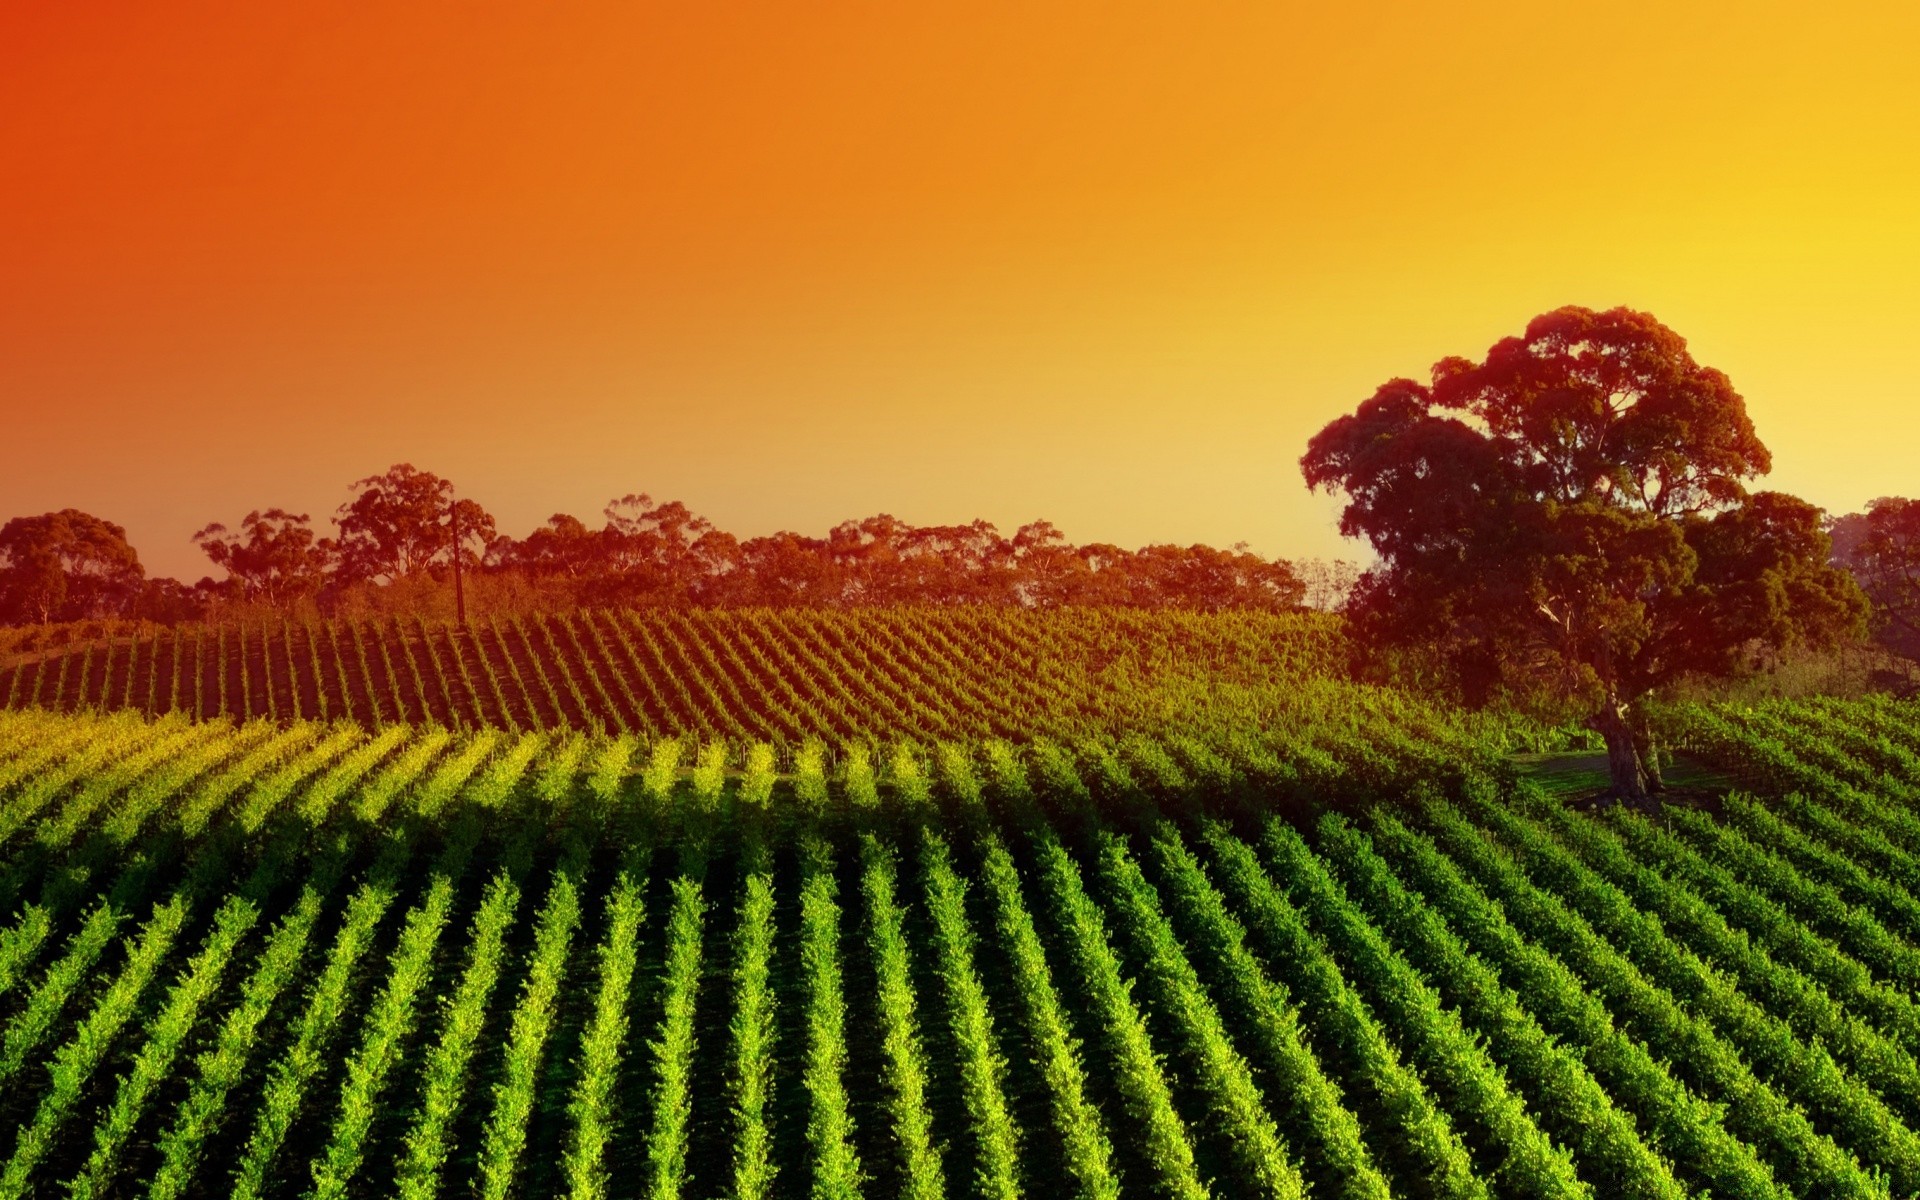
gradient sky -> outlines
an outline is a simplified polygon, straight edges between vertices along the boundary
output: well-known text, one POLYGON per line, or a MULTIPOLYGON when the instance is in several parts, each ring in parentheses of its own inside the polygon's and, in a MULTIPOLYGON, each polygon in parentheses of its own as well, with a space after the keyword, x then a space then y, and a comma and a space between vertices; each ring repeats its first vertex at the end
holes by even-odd
POLYGON ((329 517, 351 481, 404 459, 451 477, 517 535, 560 509, 594 520, 609 496, 647 489, 747 536, 887 511, 912 522, 1055 520, 1074 541, 1250 543, 1265 554, 1340 554, 1331 499, 1307 494, 1295 466, 1308 436, 1389 379, 1487 346, 1565 302, 1652 310, 1736 382, 1776 460, 1771 483, 1840 512, 1920 485, 1920 5, 1771 3, 921 4, 90 3, 0 5, 0 517, 75 505, 122 523, 155 573, 205 574, 192 530, 274 504, 329 517))

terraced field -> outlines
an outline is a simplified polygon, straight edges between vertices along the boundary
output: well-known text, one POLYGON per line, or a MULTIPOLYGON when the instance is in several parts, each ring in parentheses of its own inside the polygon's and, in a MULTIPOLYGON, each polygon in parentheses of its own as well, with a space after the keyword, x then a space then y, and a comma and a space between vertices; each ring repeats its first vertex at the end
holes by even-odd
POLYGON ((1755 791, 1661 816, 1576 815, 1506 768, 1504 755, 1420 707, 1361 691, 1282 728, 1189 736, 799 744, 783 766, 773 744, 543 732, 12 711, 0 719, 0 1131, 0 1195, 452 1196, 1905 1196, 1920 1186, 1920 714, 1911 703, 1841 702, 1686 713, 1692 746, 1755 791))

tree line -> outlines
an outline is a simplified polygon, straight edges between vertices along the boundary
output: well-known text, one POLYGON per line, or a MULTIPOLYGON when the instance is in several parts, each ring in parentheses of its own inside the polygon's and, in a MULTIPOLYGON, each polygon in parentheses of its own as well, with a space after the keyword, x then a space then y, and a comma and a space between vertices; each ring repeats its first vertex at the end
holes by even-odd
POLYGON ((0 623, 18 625, 114 618, 175 622, 277 612, 343 615, 444 608, 456 565, 480 605, 524 611, 581 607, 849 607, 896 604, 976 604, 1033 607, 1085 605, 1202 610, 1332 608, 1343 598, 1358 570, 1349 564, 1268 559, 1245 547, 1150 545, 1134 551, 1107 543, 1071 544, 1050 521, 1033 521, 1006 537, 990 522, 917 526, 885 514, 842 523, 820 538, 787 531, 745 539, 719 528, 681 502, 632 493, 609 502, 597 527, 570 514, 557 514, 523 538, 502 535, 492 514, 439 475, 404 463, 355 482, 325 536, 307 514, 274 507, 251 511, 234 526, 210 523, 191 538, 221 574, 190 583, 147 576, 122 526, 77 510, 14 518, 0 528, 0 623))

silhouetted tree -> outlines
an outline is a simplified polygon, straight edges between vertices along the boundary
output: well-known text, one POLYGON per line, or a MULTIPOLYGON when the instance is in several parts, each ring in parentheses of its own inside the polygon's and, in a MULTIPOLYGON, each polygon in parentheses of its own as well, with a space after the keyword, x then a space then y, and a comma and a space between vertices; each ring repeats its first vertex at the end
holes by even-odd
POLYGON ((1182 548, 1170 545, 1147 546, 1132 556, 1127 566, 1137 605, 1143 607, 1176 608, 1215 611, 1238 608, 1290 610, 1301 606, 1307 588, 1286 561, 1266 561, 1240 545, 1226 551, 1201 545, 1182 548))
POLYGON ((124 528, 76 509, 67 509, 57 512, 13 518, 0 528, 0 618, 12 623, 45 623, 123 615, 139 592, 144 573, 135 550, 126 541, 124 528))
POLYGON ((1638 803, 1660 784, 1644 754, 1639 702, 1656 687, 1687 671, 1721 675, 1734 669, 1746 645, 1829 645, 1857 630, 1866 605, 1848 576, 1827 564, 1828 546, 1815 508, 1787 495, 1747 493, 1745 483, 1771 467, 1741 398, 1724 375, 1694 362, 1682 339, 1646 313, 1568 307, 1537 317, 1521 337, 1502 340, 1481 363, 1453 357, 1434 365, 1431 385, 1397 378, 1315 436, 1301 462, 1308 484, 1346 493, 1341 530, 1370 540, 1380 564, 1363 577, 1351 606, 1362 637, 1437 649, 1470 693, 1485 696, 1498 686, 1582 705, 1607 743, 1614 795, 1638 803))
POLYGON ((1920 501, 1887 496, 1871 502, 1865 512, 1836 518, 1830 525, 1836 560, 1852 573, 1872 603, 1877 630, 1891 647, 1920 659, 1920 501))
POLYGON ((1082 571, 1074 581, 1075 586, 1067 604, 1127 606, 1139 603, 1139 594, 1132 582, 1133 554, 1122 547, 1109 543, 1087 543, 1076 548, 1075 554, 1082 564, 1082 571))
POLYGON ((209 578, 203 578, 199 584, 189 586, 174 578, 161 577, 146 579, 127 616, 166 625, 204 620, 208 617, 213 601, 219 594, 219 585, 209 578))
POLYGON ((1307 559, 1295 561, 1292 565, 1305 590, 1302 602, 1310 609, 1329 612, 1343 608, 1350 598, 1362 572, 1358 565, 1348 560, 1307 559))
MULTIPOLYGON (((450 517, 454 490, 452 482, 404 463, 351 484, 357 497, 340 507, 334 523, 339 526, 339 573, 348 581, 390 582, 451 561, 450 517)), ((496 536, 494 519, 472 500, 458 501, 463 562, 477 566, 496 536)))
POLYGON ((774 607, 832 607, 839 604, 845 591, 841 568, 828 553, 826 541, 785 531, 768 536, 749 539, 740 544, 739 569, 728 582, 727 603, 774 607))
MULTIPOLYGON (((849 607, 881 604, 1226 608, 1294 608, 1306 595, 1305 581, 1288 562, 1264 559, 1244 548, 1156 545, 1135 552, 1103 542, 1075 547, 1048 521, 1033 521, 1005 538, 990 521, 917 526, 885 513, 837 525, 823 538, 787 532, 742 541, 677 501, 658 502, 639 492, 609 502, 600 529, 561 512, 520 540, 497 533, 492 517, 471 500, 458 503, 463 572, 492 576, 483 593, 515 607, 696 605, 849 607)), ((249 512, 236 531, 214 522, 192 536, 227 579, 149 589, 122 611, 171 621, 213 612, 229 599, 285 607, 311 593, 323 612, 390 611, 441 603, 439 583, 451 561, 453 485, 431 473, 402 464, 352 484, 353 499, 337 510, 338 540, 315 538, 308 516, 274 508, 249 512)), ((12 595, 64 603, 66 574, 28 555, 12 573, 12 595)), ((32 614, 13 618, 40 620, 36 604, 25 598, 14 606, 32 614)))
POLYGON ((243 520, 237 534, 218 523, 209 524, 191 537, 215 565, 226 570, 236 598, 283 608, 321 588, 334 556, 334 543, 327 539, 316 539, 307 514, 293 514, 278 508, 251 511, 243 520))
POLYGON ((738 555, 738 542, 677 500, 657 504, 645 493, 636 493, 611 501, 603 511, 608 522, 600 534, 606 577, 597 597, 604 601, 634 604, 683 604, 694 602, 715 577, 731 569, 738 555))
POLYGON ((537 577, 587 578, 605 569, 606 542, 576 517, 566 514, 554 514, 547 522, 520 541, 504 539, 496 556, 504 567, 523 571, 537 577))

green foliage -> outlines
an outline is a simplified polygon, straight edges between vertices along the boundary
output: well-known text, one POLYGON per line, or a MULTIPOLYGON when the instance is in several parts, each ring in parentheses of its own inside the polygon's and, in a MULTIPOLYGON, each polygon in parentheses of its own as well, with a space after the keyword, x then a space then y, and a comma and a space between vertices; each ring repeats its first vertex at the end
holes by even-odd
POLYGON ((764 845, 752 840, 746 850, 747 877, 735 932, 733 980, 737 1000, 730 1027, 735 1070, 730 1084, 736 1130, 733 1153, 734 1193, 738 1200, 765 1200, 779 1168, 773 1159, 768 1113, 774 1081, 778 1002, 770 982, 773 947, 774 893, 764 845))
POLYGON ((236 1004, 221 1025, 213 1045, 197 1058, 197 1073, 186 1096, 159 1142, 160 1167, 150 1180, 150 1200, 175 1200, 188 1192, 201 1163, 205 1143, 227 1116, 227 1100, 241 1079, 262 1032, 262 1024, 296 974, 308 948, 331 880, 309 881, 294 908, 270 938, 236 1004))
POLYGON ((1228 889, 1240 903, 1250 926, 1280 974, 1298 987, 1322 1057, 1342 1067, 1355 1082, 1371 1136, 1391 1150, 1396 1174, 1406 1178, 1405 1187, 1447 1196, 1485 1198, 1488 1194, 1486 1182, 1478 1177, 1446 1111, 1440 1107, 1328 953, 1325 946, 1263 868, 1253 850, 1218 825, 1209 825, 1203 833, 1228 889))
MULTIPOLYGON (((1681 709, 1676 735, 1757 790, 1650 816, 1572 811, 1502 767, 1500 731, 1454 722, 1392 694, 1331 691, 1285 727, 1049 740, 881 739, 782 747, 675 738, 224 723, 0 710, 0 809, 20 816, 0 850, 0 1079, 0 1195, 265 1195, 311 1177, 314 1195, 690 1195, 863 1194, 1323 1196, 1889 1197, 1920 1189, 1920 711, 1882 699, 1681 709)), ((869 665, 908 637, 893 631, 839 651, 869 665)), ((672 629, 690 657, 711 630, 690 619, 672 629)))
POLYGON ((818 839, 810 839, 802 846, 803 872, 801 887, 801 970, 806 987, 804 1085, 809 1098, 807 1132, 813 1155, 811 1195, 817 1200, 850 1200, 859 1196, 864 1173, 852 1140, 853 1130, 844 1074, 847 1055, 845 1026, 846 1012, 840 956, 840 914, 831 848, 818 839))
POLYGON ((654 1060, 653 1121, 647 1144, 652 1173, 649 1195, 655 1200, 670 1200, 681 1195, 686 1187, 689 1127, 695 1083, 693 1078, 698 992, 703 963, 705 903, 699 881, 683 877, 672 882, 673 904, 668 923, 668 940, 662 1016, 656 1036, 649 1045, 654 1060))
POLYGON ((951 1032, 962 1059, 959 1064, 968 1116, 977 1145, 976 1191, 995 1200, 1012 1200, 1019 1195, 1019 1130, 1004 1093, 1007 1064, 997 1047, 987 995, 974 963, 975 938, 965 912, 966 882, 955 872, 946 843, 931 829, 923 831, 921 862, 926 881, 926 903, 934 928, 937 971, 945 988, 951 1032))
POLYGON ((877 975, 887 1106, 905 1164, 906 1179, 903 1194, 915 1200, 937 1200, 945 1194, 945 1176, 939 1148, 933 1144, 926 1095, 928 1068, 921 1044, 901 909, 896 900, 896 869, 892 852, 870 834, 862 840, 862 889, 867 899, 871 954, 877 975))
MULTIPOLYGON (((1581 1052, 1586 1066, 1620 1104, 1639 1115, 1684 1179, 1718 1194, 1777 1198, 1786 1195, 1751 1149, 1727 1131, 1714 1107, 1688 1090, 1642 1043, 1616 1027, 1604 1001, 1584 988, 1577 974, 1540 944, 1529 942, 1508 919, 1508 914, 1428 839, 1418 836, 1390 815, 1382 814, 1376 820, 1376 842, 1467 941, 1469 953, 1479 956, 1519 993, 1547 1031, 1581 1052)), ((1518 908, 1529 898, 1522 893, 1511 902, 1518 908)))
MULTIPOLYGON (((49 1080, 29 1120, 18 1126, 14 1150, 0 1174, 0 1198, 15 1200, 29 1193, 33 1171, 54 1146, 57 1131, 123 1027, 133 1018, 137 1003, 181 929, 186 913, 185 905, 179 900, 157 909, 130 950, 126 962, 88 1014, 75 1027, 70 1038, 55 1051, 47 1065, 49 1080)), ((238 930, 218 936, 192 970, 192 976, 223 968, 238 930)), ((180 1005, 197 1004, 199 989, 191 987, 191 977, 180 1005)))
POLYGON ((312 1195, 320 1200, 333 1200, 346 1194, 361 1164, 363 1143, 377 1114, 380 1095, 414 1019, 419 996, 430 980, 434 950, 447 921, 452 895, 451 881, 441 875, 434 882, 424 902, 410 913, 391 961, 391 973, 368 1018, 367 1029, 360 1047, 349 1059, 333 1130, 322 1159, 315 1164, 312 1195))
POLYGON ((1519 850, 1526 864, 1554 889, 1546 893, 1494 855, 1485 835, 1455 818, 1440 826, 1447 849, 1472 861, 1481 879, 1497 887, 1513 913, 1526 912, 1531 934, 1552 945, 1592 989, 1606 1000, 1622 1024, 1670 1062, 1690 1086, 1723 1106, 1728 1127, 1762 1154, 1778 1178, 1799 1192, 1830 1196, 1887 1194, 1853 1156, 1819 1131, 1774 1083, 1792 1087, 1794 1078, 1764 1079, 1741 1053, 1751 1047, 1785 1048, 1767 1037, 1743 1046, 1738 1023, 1728 1028, 1685 1003, 1697 995, 1733 1017, 1753 1015, 1724 980, 1668 939, 1659 923, 1558 845, 1546 830, 1490 808, 1481 812, 1508 851, 1519 850))
POLYGON ((478 1191, 485 1200, 502 1200, 511 1194, 535 1106, 534 1088, 555 1017, 555 1007, 564 982, 572 939, 581 919, 577 880, 581 859, 573 856, 555 871, 536 924, 535 938, 518 1000, 512 1012, 504 1053, 504 1060, 493 1090, 493 1104, 484 1131, 478 1162, 478 1191))
MULTIPOLYGON (((1305 1041, 1299 1012, 1285 986, 1272 980, 1248 948, 1245 929, 1207 877, 1197 857, 1170 828, 1154 839, 1154 851, 1165 878, 1164 891, 1182 907, 1195 930, 1194 945, 1200 963, 1209 965, 1222 981, 1215 993, 1234 1016, 1238 1035, 1259 1059, 1271 1083, 1267 1093, 1281 1120, 1289 1122, 1307 1174, 1316 1180, 1317 1191, 1354 1200, 1378 1200, 1391 1194, 1387 1183, 1374 1164, 1359 1123, 1305 1041)), ((1173 937, 1169 928, 1160 937, 1173 937)))
POLYGON ((1031 1037, 1040 1052, 1038 1066, 1047 1083, 1055 1130, 1063 1142, 1067 1169, 1074 1176, 1078 1196, 1105 1199, 1119 1196, 1119 1182, 1111 1161, 1113 1152, 1104 1120, 1086 1095, 1086 1070, 1078 1041, 1071 1035, 1068 1020, 1035 926, 1025 904, 1018 873, 1007 850, 995 840, 986 845, 981 877, 996 905, 996 925, 1003 951, 1012 962, 1015 989, 1019 994, 1031 1037))
POLYGON ((422 1092, 397 1171, 396 1190, 406 1200, 430 1200, 436 1193, 450 1150, 451 1129, 466 1091, 472 1059, 481 1046, 487 1007, 501 971, 505 940, 521 896, 517 881, 503 872, 490 883, 470 933, 466 966, 456 989, 446 1006, 437 1040, 427 1054, 423 1072, 422 1092))
POLYGON ((1337 619, 1320 614, 1238 611, 904 607, 824 611, 768 609, 599 611, 487 617, 465 626, 420 617, 182 628, 164 642, 140 638, 140 627, 86 626, 0 659, 0 710, 45 706, 68 711, 138 707, 146 713, 286 721, 334 716, 377 726, 392 722, 449 730, 571 731, 742 746, 764 740, 789 753, 809 740, 870 745, 1045 736, 1060 741, 1130 730, 1154 733, 1266 724, 1301 710, 1312 688, 1343 689, 1348 654, 1337 619), (317 706, 280 704, 281 696, 317 698, 317 706))
POLYGON ((1198 1082, 1214 1097, 1214 1115, 1222 1121, 1240 1156, 1241 1178, 1259 1193, 1277 1197, 1303 1197, 1303 1184, 1296 1166, 1289 1160, 1278 1129, 1253 1078, 1250 1066, 1235 1044, 1218 1009, 1211 1000, 1161 909, 1156 895, 1120 839, 1105 834, 1099 852, 1100 871, 1114 897, 1114 907, 1132 927, 1148 971, 1164 995, 1159 1009, 1167 1014, 1197 1067, 1198 1082))
POLYGON ((1485 1041, 1488 1050, 1547 1131, 1566 1146, 1589 1187, 1615 1195, 1678 1200, 1686 1194, 1665 1163, 1639 1135, 1630 1116, 1618 1108, 1581 1059, 1560 1046, 1491 967, 1476 956, 1433 910, 1399 883, 1365 837, 1343 822, 1330 818, 1321 823, 1320 847, 1382 930, 1390 931, 1412 962, 1485 1041))
POLYGON ((1101 915, 1082 885, 1079 870, 1057 841, 1043 836, 1034 847, 1040 861, 1039 871, 1095 1010, 1096 1019, 1107 1038, 1118 1083, 1132 1117, 1145 1127, 1148 1150, 1169 1196, 1199 1199, 1210 1194, 1198 1176, 1186 1123, 1176 1111, 1158 1057, 1130 986, 1108 941, 1101 915))
POLYGON ((598 948, 598 986, 592 1016, 582 1040, 568 1110, 572 1128, 562 1167, 568 1194, 578 1200, 595 1200, 606 1193, 605 1148, 613 1132, 612 1097, 624 1057, 628 1020, 627 1010, 636 960, 636 938, 643 911, 638 883, 624 871, 607 899, 606 933, 598 948))

